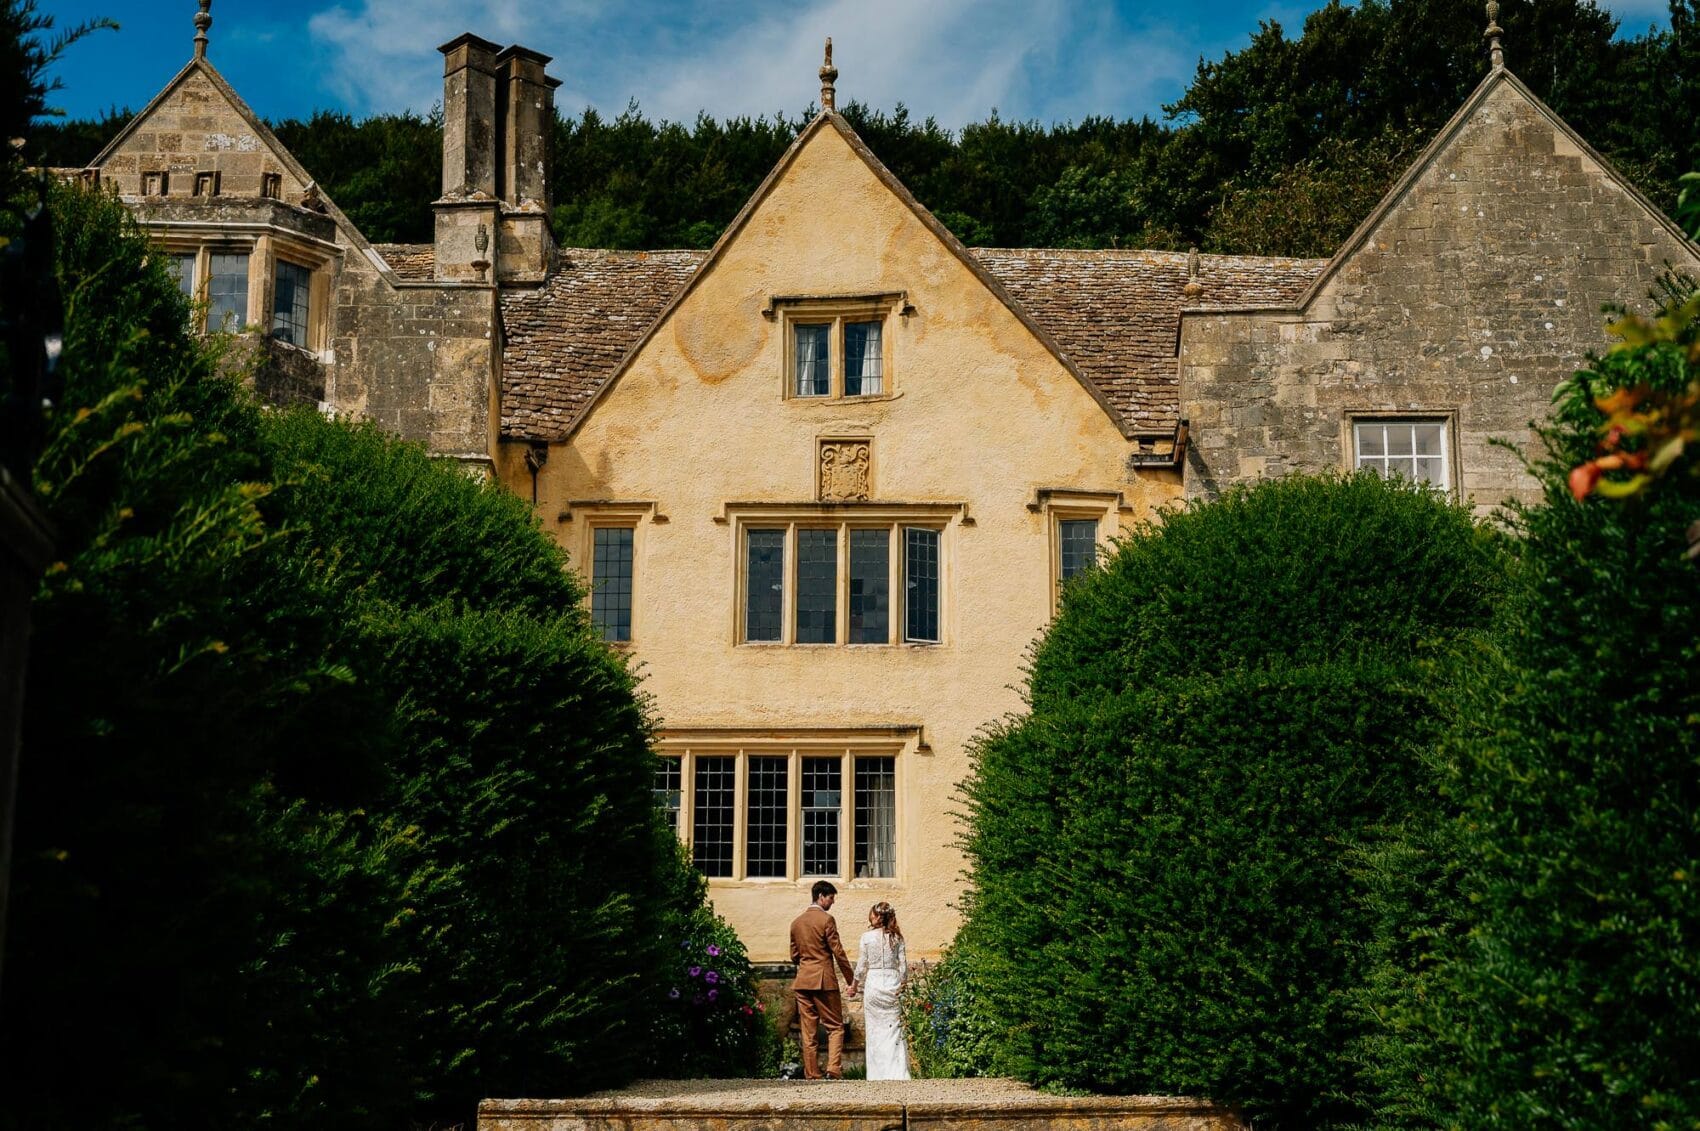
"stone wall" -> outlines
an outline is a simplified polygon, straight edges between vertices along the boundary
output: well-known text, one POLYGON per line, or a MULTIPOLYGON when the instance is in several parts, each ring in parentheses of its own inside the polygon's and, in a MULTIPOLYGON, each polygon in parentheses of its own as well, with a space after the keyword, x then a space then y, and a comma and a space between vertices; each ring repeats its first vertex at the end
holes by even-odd
POLYGON ((1552 119, 1516 80, 1501 72, 1467 106, 1410 183, 1300 310, 1190 312, 1183 317, 1180 348, 1182 416, 1192 423, 1186 493, 1206 497, 1227 484, 1295 471, 1343 469, 1352 463, 1351 422, 1356 414, 1393 413, 1447 417, 1460 496, 1486 511, 1508 497, 1530 498, 1534 488, 1516 453, 1492 445, 1497 438, 1533 450, 1531 422, 1545 418, 1555 386, 1607 344, 1601 308, 1606 303, 1643 304, 1656 277, 1669 263, 1694 271, 1695 250, 1552 119))
POLYGON ((484 462, 489 452, 496 331, 494 287, 469 284, 390 283, 359 252, 347 255, 335 282, 332 341, 335 360, 326 394, 338 412, 373 420, 391 432, 426 445, 434 455, 484 462))

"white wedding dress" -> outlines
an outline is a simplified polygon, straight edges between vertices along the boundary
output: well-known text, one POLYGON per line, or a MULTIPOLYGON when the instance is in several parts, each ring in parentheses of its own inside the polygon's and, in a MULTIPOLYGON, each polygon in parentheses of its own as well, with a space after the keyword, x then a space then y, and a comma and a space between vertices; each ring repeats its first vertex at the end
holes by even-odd
POLYGON ((873 928, 861 936, 855 977, 863 997, 866 1046, 867 1080, 910 1080, 906 1042, 899 993, 907 971, 904 941, 889 939, 883 930, 873 928))

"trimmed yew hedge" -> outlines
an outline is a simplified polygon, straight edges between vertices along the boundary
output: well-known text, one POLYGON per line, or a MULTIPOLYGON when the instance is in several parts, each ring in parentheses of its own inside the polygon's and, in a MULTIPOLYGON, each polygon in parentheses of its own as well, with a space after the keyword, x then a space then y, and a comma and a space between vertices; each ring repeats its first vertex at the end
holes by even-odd
POLYGON ((1444 725, 1447 661, 1456 640, 1484 625, 1501 575, 1497 545, 1464 510, 1420 489, 1362 476, 1272 481, 1170 514, 1127 538, 1101 567, 1068 584, 1057 619, 1032 656, 1029 714, 994 727, 977 746, 968 795, 973 886, 961 946, 973 951, 987 1030, 1004 1034, 996 1065, 1040 1083, 1114 1091, 1209 1095, 1271 1120, 1314 1124, 1363 1112, 1360 1075, 1349 1058, 1367 1027, 1354 999, 1365 979, 1374 924, 1352 850, 1436 799, 1422 756, 1444 725))

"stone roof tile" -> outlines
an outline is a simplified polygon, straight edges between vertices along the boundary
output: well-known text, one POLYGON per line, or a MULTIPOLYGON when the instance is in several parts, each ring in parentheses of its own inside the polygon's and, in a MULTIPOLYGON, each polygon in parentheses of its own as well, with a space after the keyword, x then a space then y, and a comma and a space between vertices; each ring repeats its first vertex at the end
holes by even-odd
MULTIPOLYGON (((1286 305, 1295 301, 1326 266, 1326 261, 1222 256, 1199 256, 1199 293, 1187 296, 1188 256, 1184 253, 1123 250, 971 249, 971 253, 1012 296, 1113 406, 1128 432, 1171 432, 1178 419, 1178 370, 1175 355, 1181 308, 1286 305)), ((555 272, 542 288, 504 291, 501 302, 504 331, 501 427, 505 437, 560 440, 709 253, 695 250, 645 252, 562 249, 555 272)), ((389 244, 382 249, 393 264, 415 261, 417 248, 393 255, 389 244)))
POLYGON ((385 260, 400 279, 411 282, 428 282, 434 279, 434 244, 385 244, 381 243, 371 245, 385 260))

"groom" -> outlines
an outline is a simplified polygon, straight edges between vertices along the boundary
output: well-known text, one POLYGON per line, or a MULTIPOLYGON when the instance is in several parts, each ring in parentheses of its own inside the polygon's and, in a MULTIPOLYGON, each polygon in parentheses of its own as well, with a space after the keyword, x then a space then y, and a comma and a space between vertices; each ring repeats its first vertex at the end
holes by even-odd
POLYGON ((793 986, 800 1021, 802 1053, 805 1076, 810 1079, 821 1079, 816 1041, 818 1026, 825 1026, 828 1037, 827 1079, 842 1079, 843 1009, 834 964, 843 972, 848 993, 855 994, 854 971, 843 950, 834 918, 829 913, 837 895, 835 885, 823 880, 812 885, 813 902, 790 926, 790 952, 798 971, 793 986))

